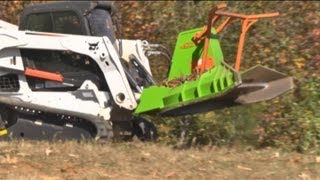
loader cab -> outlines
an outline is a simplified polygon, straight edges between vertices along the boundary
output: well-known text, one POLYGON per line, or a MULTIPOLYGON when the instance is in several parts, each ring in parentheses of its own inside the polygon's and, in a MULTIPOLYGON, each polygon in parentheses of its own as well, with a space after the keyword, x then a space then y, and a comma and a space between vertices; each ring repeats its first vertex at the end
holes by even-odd
POLYGON ((20 19, 19 30, 25 30, 47 32, 70 34, 80 35, 97 36, 108 36, 112 43, 114 44, 116 39, 115 35, 114 26, 111 16, 115 13, 115 7, 113 6, 113 2, 105 1, 74 1, 76 2, 68 1, 65 2, 53 2, 42 4, 33 4, 25 7, 21 14, 20 19))
MULTIPOLYGON (((111 2, 104 1, 102 2, 98 1, 94 2, 86 1, 81 1, 75 2, 67 1, 65 2, 53 2, 42 4, 35 4, 27 6, 23 11, 20 18, 19 30, 24 30, 45 32, 69 34, 76 35, 99 36, 107 36, 114 45, 116 49, 116 40, 113 23, 111 17, 115 10, 115 9, 111 2)), ((56 72, 58 68, 60 73, 62 73, 66 78, 77 79, 76 85, 70 89, 62 85, 59 86, 55 85, 54 88, 44 85, 47 83, 45 82, 37 80, 31 78, 27 79, 30 88, 37 91, 50 90, 64 91, 65 90, 75 90, 73 88, 78 88, 87 78, 97 85, 99 89, 108 90, 104 77, 94 61, 88 61, 89 58, 84 57, 80 54, 69 54, 65 52, 47 50, 27 49, 22 49, 21 53, 23 60, 25 66, 31 68, 38 69, 50 72, 56 72), (83 62, 90 62, 89 65, 83 62)))

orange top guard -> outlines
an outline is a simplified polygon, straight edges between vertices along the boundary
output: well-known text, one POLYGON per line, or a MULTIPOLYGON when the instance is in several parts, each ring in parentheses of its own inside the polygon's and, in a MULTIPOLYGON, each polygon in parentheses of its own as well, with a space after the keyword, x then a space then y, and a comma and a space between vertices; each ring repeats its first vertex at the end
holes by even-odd
POLYGON ((223 16, 227 17, 216 29, 217 34, 223 30, 231 21, 237 18, 241 20, 242 27, 238 45, 237 53, 234 67, 236 71, 240 70, 241 59, 242 55, 244 42, 246 33, 251 26, 258 21, 259 18, 265 18, 277 16, 280 14, 278 12, 274 13, 261 14, 253 15, 249 15, 233 13, 223 11, 219 10, 228 6, 225 4, 219 4, 212 9, 209 14, 208 24, 203 28, 203 30, 197 33, 193 37, 193 41, 198 44, 204 39, 204 49, 202 57, 202 63, 197 67, 201 73, 211 68, 214 64, 209 61, 213 61, 212 57, 208 57, 208 50, 210 41, 211 29, 219 19, 223 16), (210 66, 211 63, 211 67, 210 66))

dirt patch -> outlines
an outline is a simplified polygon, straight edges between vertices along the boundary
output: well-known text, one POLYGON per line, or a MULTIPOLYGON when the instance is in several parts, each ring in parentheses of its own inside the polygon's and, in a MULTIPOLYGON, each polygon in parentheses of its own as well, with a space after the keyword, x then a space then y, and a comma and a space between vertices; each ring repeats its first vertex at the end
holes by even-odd
POLYGON ((225 148, 207 147, 200 149, 177 150, 169 146, 158 144, 145 144, 138 142, 101 144, 93 142, 54 142, 24 141, 14 141, 12 142, 0 142, 0 177, 6 179, 119 179, 225 179, 315 179, 320 177, 320 157, 313 154, 306 155, 295 153, 290 153, 282 152, 276 149, 253 150, 235 148, 231 149, 225 148))

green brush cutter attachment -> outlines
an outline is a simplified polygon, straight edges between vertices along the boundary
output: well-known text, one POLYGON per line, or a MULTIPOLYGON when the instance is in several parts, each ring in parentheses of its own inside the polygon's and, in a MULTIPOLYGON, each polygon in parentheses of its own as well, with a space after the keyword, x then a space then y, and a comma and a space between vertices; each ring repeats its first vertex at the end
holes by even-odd
POLYGON ((293 79, 283 74, 271 69, 261 66, 257 66, 243 72, 239 72, 245 34, 249 27, 261 17, 272 17, 278 15, 278 13, 254 15, 245 15, 226 12, 218 10, 226 6, 223 4, 216 7, 210 14, 207 27, 201 28, 186 31, 179 34, 175 49, 169 74, 168 80, 159 85, 149 87, 144 89, 138 106, 135 111, 135 114, 148 114, 155 113, 173 116, 198 113, 231 106, 252 103, 270 99, 278 96, 293 88, 293 79), (229 23, 233 20, 239 18, 242 20, 242 31, 239 40, 239 44, 234 68, 227 64, 224 60, 217 34, 229 23), (212 27, 217 20, 223 16, 227 17, 223 23, 216 29, 212 27))

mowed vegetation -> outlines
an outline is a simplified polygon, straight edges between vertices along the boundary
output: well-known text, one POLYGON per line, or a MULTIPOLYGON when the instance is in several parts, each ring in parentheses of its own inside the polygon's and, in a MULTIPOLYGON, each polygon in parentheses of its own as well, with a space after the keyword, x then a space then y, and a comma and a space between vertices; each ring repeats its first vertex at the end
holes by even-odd
POLYGON ((11 142, 0 142, 0 179, 72 179, 301 179, 306 180, 319 178, 320 174, 320 156, 312 155, 304 155, 294 152, 284 152, 278 149, 274 149, 266 148, 262 150, 254 150, 248 147, 242 148, 233 148, 204 146, 200 149, 193 148, 185 149, 176 149, 171 146, 161 144, 136 142, 126 143, 111 143, 103 144, 95 142, 62 142, 15 141, 11 142))
MULTIPOLYGON (((299 2, 281 1, 228 1, 226 11, 251 14, 274 12, 279 12, 280 16, 274 18, 259 20, 249 31, 246 38, 241 71, 258 64, 266 66, 294 77, 295 89, 273 100, 249 105, 178 118, 148 117, 158 126, 160 133, 160 142, 153 144, 142 144, 137 142, 108 144, 65 142, 39 142, 29 141, 1 142, 0 176, 13 179, 19 178, 23 179, 39 177, 48 178, 70 178, 83 177, 89 179, 109 178, 122 179, 141 179, 141 177, 159 179, 169 178, 176 179, 285 179, 315 179, 319 178, 320 130, 320 12, 320 3, 315 1, 299 2)), ((119 24, 118 36, 122 38, 147 40, 152 43, 161 43, 173 51, 178 33, 182 31, 204 26, 207 21, 208 11, 215 5, 222 2, 194 1, 159 1, 155 2, 143 1, 120 1, 115 3, 118 8, 117 20, 119 24)), ((237 42, 240 31, 239 22, 234 22, 220 35, 225 61, 232 64, 236 50, 237 42)), ((0 18, 13 23, 18 23, 20 10, 32 1, 2 1, 0 8, 0 18)), ((151 59, 151 64, 154 75, 159 82, 165 80, 169 65, 167 61, 159 58, 151 59)))

